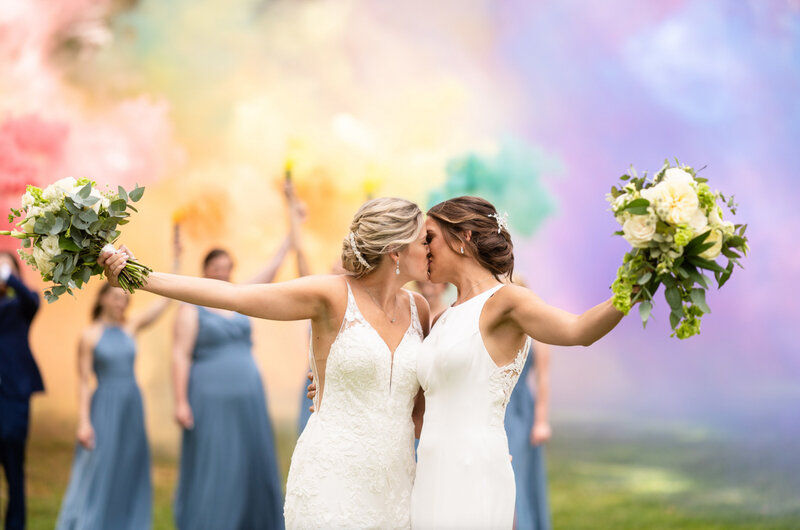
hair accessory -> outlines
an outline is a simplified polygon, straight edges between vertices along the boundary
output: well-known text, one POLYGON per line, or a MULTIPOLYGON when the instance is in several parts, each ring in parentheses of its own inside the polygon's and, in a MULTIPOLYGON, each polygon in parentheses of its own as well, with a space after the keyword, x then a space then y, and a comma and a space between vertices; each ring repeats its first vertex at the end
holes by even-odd
POLYGON ((353 232, 350 232, 348 238, 349 236, 349 242, 352 249, 358 261, 367 269, 371 269, 372 267, 365 259, 360 252, 357 247, 355 240, 355 236, 353 232))
POLYGON ((508 232, 508 213, 503 211, 503 214, 499 214, 499 213, 489 214, 488 217, 496 219, 498 226, 497 234, 499 234, 504 229, 508 232))
POLYGON ((398 261, 396 263, 396 267, 395 274, 398 275, 400 274, 400 263, 399 258, 398 261))

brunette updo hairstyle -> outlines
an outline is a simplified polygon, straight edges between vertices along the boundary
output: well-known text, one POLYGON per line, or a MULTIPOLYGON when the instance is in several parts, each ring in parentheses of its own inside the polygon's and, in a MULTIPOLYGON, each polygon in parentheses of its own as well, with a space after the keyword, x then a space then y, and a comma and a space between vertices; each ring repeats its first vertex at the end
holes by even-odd
POLYGON ((362 205, 356 213, 350 225, 348 232, 343 241, 341 262, 344 268, 355 277, 361 277, 379 265, 383 254, 400 250, 417 239, 424 225, 424 215, 415 203, 399 198, 376 198, 368 201, 362 205), (358 253, 367 264, 362 263, 358 258, 358 253), (352 242, 349 236, 351 232, 353 236, 352 242), (355 250, 351 243, 355 243, 355 250))
POLYGON ((427 215, 435 221, 441 228, 446 242, 453 251, 460 254, 460 248, 464 247, 464 255, 472 256, 499 280, 501 276, 512 277, 514 265, 513 246, 509 232, 504 228, 499 228, 497 219, 489 216, 498 214, 496 208, 485 199, 471 196, 461 196, 441 202, 430 209, 427 215), (465 237, 467 231, 471 231, 471 237, 469 241, 465 237))

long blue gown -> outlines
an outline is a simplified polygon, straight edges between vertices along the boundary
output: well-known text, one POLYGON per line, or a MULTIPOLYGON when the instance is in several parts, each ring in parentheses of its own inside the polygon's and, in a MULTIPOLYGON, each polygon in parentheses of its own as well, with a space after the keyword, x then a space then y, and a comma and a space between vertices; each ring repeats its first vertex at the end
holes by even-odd
POLYGON ((546 469, 544 459, 544 447, 530 444, 530 433, 534 423, 535 399, 527 383, 528 374, 533 365, 534 353, 532 346, 517 384, 512 393, 506 410, 505 425, 515 478, 516 490, 516 505, 515 526, 516 530, 549 530, 551 526, 547 490, 546 469))
POLYGON ((313 401, 307 396, 308 392, 307 388, 310 381, 306 378, 304 378, 300 398, 300 407, 298 419, 298 436, 302 433, 312 413, 309 408, 313 405, 313 401))
POLYGON ((199 324, 189 379, 188 398, 194 417, 194 429, 183 431, 179 481, 174 506, 176 526, 182 530, 219 530, 284 529, 282 491, 275 454, 274 436, 268 415, 264 388, 251 352, 252 346, 250 320, 239 313, 227 318, 198 306, 199 324))
POLYGON ((95 449, 86 451, 79 443, 76 449, 70 479, 56 526, 57 530, 108 530, 138 530, 151 528, 152 496, 150 456, 144 423, 142 398, 134 376, 133 368, 136 348, 133 338, 120 327, 110 326, 105 328, 94 350, 93 369, 99 382, 91 400, 91 422, 95 432, 95 449))

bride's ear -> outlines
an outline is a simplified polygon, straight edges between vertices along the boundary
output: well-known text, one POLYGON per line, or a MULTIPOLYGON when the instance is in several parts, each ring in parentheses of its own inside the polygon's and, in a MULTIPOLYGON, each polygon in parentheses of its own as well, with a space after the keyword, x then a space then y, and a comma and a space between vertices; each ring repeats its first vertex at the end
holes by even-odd
POLYGON ((472 234, 472 230, 466 230, 462 232, 464 239, 469 242, 470 241, 471 241, 472 234))

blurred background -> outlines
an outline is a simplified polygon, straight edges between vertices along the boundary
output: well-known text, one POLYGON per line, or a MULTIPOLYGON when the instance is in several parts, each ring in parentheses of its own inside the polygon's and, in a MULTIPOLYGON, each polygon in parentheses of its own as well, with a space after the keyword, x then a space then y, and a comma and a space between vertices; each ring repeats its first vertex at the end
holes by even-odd
MULTIPOLYGON (((671 338, 665 301, 659 297, 646 331, 632 314, 609 336, 589 348, 553 348, 552 439, 548 446, 551 500, 556 528, 800 528, 800 355, 798 351, 800 192, 800 2, 796 0, 557 0, 461 0, 385 2, 314 0, 0 0, 0 213, 17 206, 26 184, 44 185, 65 176, 87 176, 102 184, 148 188, 122 238, 141 260, 157 269, 168 270, 173 223, 179 223, 185 238, 181 273, 199 275, 202 254, 219 245, 236 256, 235 278, 243 280, 265 266, 288 231, 282 190, 285 167, 291 166, 297 194, 309 210, 302 237, 314 273, 326 273, 339 254, 349 219, 368 196, 403 196, 425 207, 452 194, 479 193, 509 212, 519 270, 533 289, 549 303, 577 313, 606 298, 626 247, 604 196, 626 168, 658 170, 666 156, 703 170, 713 189, 737 196, 737 222, 748 223, 751 254, 722 291, 710 293, 701 335, 685 341, 671 338)), ((40 309, 30 338, 48 390, 35 398, 28 459, 30 528, 52 528, 69 472, 77 413, 76 345, 100 283, 97 279, 85 290, 40 309)), ((173 421, 169 371, 171 314, 140 338, 137 377, 143 391, 148 432, 155 455, 156 528, 168 528, 180 432, 173 421)), ((307 364, 307 323, 254 322, 255 352, 264 377, 284 473, 295 441, 299 393, 307 364)), ((133 310, 149 305, 152 295, 134 295, 133 310)), ((278 279, 295 277, 290 257, 278 279)), ((30 269, 25 280, 42 285, 30 269)), ((16 248, 9 237, 1 248, 16 248)))

